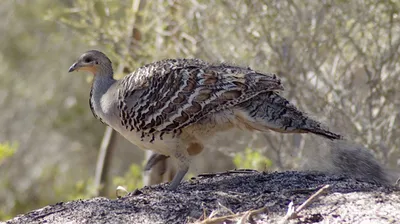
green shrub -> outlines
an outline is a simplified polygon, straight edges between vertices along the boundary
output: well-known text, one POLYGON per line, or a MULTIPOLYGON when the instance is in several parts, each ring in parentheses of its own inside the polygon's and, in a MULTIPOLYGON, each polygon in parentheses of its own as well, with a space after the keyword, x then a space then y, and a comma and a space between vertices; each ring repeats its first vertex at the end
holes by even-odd
POLYGON ((113 179, 113 185, 116 190, 117 186, 121 186, 128 190, 128 191, 132 191, 135 189, 140 188, 143 186, 142 179, 142 169, 140 165, 136 164, 132 164, 129 169, 123 176, 115 177, 113 179))
POLYGON ((15 143, 4 142, 6 143, 0 143, 0 163, 5 159, 13 155, 17 149, 18 148, 18 144, 14 142, 15 143))
POLYGON ((264 170, 272 166, 272 161, 268 158, 264 156, 258 151, 254 150, 250 148, 246 148, 243 152, 238 153, 234 156, 233 161, 236 167, 239 168, 249 169, 264 170))
POLYGON ((74 189, 73 189, 71 193, 68 194, 67 199, 68 201, 81 199, 85 199, 92 198, 96 196, 97 190, 94 184, 93 178, 90 178, 86 180, 81 180, 75 183, 74 189))

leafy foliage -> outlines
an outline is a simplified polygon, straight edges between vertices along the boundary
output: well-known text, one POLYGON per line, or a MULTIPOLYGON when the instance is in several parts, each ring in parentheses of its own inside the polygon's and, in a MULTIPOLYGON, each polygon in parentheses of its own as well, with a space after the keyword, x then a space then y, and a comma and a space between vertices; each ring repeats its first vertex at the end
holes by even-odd
MULTIPOLYGON (((74 189, 64 193, 66 193, 66 200, 70 201, 71 200, 75 200, 82 199, 91 198, 96 196, 97 189, 95 189, 95 187, 93 183, 93 178, 90 178, 86 180, 81 180, 75 183, 74 189)), ((59 193, 61 196, 64 190, 65 192, 65 189, 60 189, 59 193)))
POLYGON ((129 169, 123 176, 115 177, 113 179, 113 185, 116 189, 117 186, 122 186, 128 190, 132 190, 140 188, 143 186, 142 179, 142 167, 136 164, 132 164, 129 169))
POLYGON ((236 167, 239 168, 249 169, 262 170, 266 170, 272 166, 272 161, 266 157, 262 155, 261 151, 250 149, 252 148, 246 148, 243 152, 239 152, 234 156, 233 161, 236 167))
MULTIPOLYGON (((1 165, 2 161, 12 156, 16 151, 18 147, 18 144, 16 143, 12 143, 6 142, 0 144, 0 163, 1 165)), ((8 219, 12 217, 12 214, 8 213, 5 209, 2 209, 3 205, 0 205, 0 220, 3 220, 8 219)), ((0 187, 3 187, 1 186, 6 184, 5 183, 1 183, 3 184, 0 184, 0 187)))
POLYGON ((18 144, 16 143, 12 143, 7 142, 3 143, 0 143, 0 164, 5 159, 13 155, 16 151, 18 147, 18 144))

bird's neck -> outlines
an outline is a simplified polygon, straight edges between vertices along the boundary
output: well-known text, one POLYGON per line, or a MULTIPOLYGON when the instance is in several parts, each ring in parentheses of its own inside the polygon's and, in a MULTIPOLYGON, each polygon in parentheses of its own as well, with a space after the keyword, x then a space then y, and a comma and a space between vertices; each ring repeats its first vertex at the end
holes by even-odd
POLYGON ((116 81, 113 77, 112 75, 107 75, 95 74, 90 95, 90 106, 92 111, 95 115, 96 116, 103 120, 105 120, 105 116, 110 112, 113 107, 112 102, 114 102, 109 100, 105 99, 108 98, 112 99, 116 93, 114 93, 112 86, 116 81))
POLYGON ((108 66, 104 65, 98 67, 96 72, 94 75, 94 77, 92 85, 92 94, 97 96, 96 97, 100 97, 104 95, 115 82, 116 81, 113 77, 113 70, 111 66, 108 66))
POLYGON ((116 81, 113 77, 112 75, 95 75, 94 78, 92 85, 92 92, 93 96, 96 95, 96 97, 100 97, 105 94, 116 81))

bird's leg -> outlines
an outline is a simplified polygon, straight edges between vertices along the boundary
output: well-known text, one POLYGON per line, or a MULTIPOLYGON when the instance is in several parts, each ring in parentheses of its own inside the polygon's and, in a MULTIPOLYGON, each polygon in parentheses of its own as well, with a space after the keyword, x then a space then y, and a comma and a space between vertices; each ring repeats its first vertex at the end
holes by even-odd
POLYGON ((189 167, 187 164, 185 167, 180 167, 178 171, 171 182, 170 183, 169 190, 176 190, 178 186, 188 171, 189 167))
POLYGON ((173 179, 170 183, 169 190, 176 190, 178 186, 188 171, 190 161, 189 156, 186 150, 178 152, 176 152, 173 157, 173 159, 177 162, 177 166, 178 170, 173 179))
MULTIPOLYGON (((149 159, 147 161, 144 170, 147 171, 148 171, 155 165, 159 162, 167 159, 170 156, 166 156, 161 154, 155 153, 153 152, 149 159)), ((162 175, 165 171, 165 169, 159 174, 162 175)))

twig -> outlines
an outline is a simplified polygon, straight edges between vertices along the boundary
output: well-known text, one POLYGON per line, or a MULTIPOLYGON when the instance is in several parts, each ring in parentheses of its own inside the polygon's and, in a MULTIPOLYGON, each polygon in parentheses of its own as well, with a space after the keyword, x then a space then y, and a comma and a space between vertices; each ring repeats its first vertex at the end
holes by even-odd
POLYGON ((251 216, 260 214, 265 212, 268 208, 266 207, 262 207, 262 208, 255 210, 251 210, 244 212, 239 213, 231 215, 224 216, 215 218, 209 218, 197 223, 198 224, 214 224, 223 222, 223 221, 235 219, 240 217, 238 223, 243 223, 251 217, 251 216))
MULTIPOLYGON (((97 161, 95 175, 95 183, 96 195, 101 196, 105 196, 107 192, 107 178, 112 157, 112 153, 114 142, 115 144, 116 133, 111 127, 107 126, 103 137, 97 161)), ((135 39, 133 29, 139 16, 138 15, 142 1, 138 0, 133 2, 131 7, 132 13, 131 22, 127 29, 128 34, 126 40, 125 38, 127 52, 122 53, 124 57, 128 57, 129 50, 132 44, 132 40, 135 39)), ((126 63, 122 60, 119 65, 117 70, 117 74, 122 74, 126 63)))
POLYGON ((191 178, 191 179, 195 179, 199 177, 211 178, 212 177, 228 175, 233 174, 244 174, 259 173, 259 171, 250 169, 235 169, 233 170, 229 170, 221 172, 209 173, 203 173, 199 174, 196 176, 191 178))
POLYGON ((298 217, 298 213, 299 213, 308 206, 316 199, 324 193, 330 188, 330 185, 326 185, 323 187, 311 196, 302 204, 299 207, 295 209, 293 205, 293 202, 290 203, 288 207, 288 211, 284 218, 282 219, 280 223, 283 224, 287 223, 288 220, 298 217))
POLYGON ((115 134, 113 129, 108 126, 107 126, 102 140, 100 148, 96 165, 95 176, 94 185, 95 183, 96 195, 99 196, 103 196, 105 195, 107 191, 106 186, 106 180, 109 169, 112 151, 111 149, 113 144, 115 140, 115 134))
POLYGON ((251 213, 252 212, 249 211, 245 212, 243 216, 237 221, 237 224, 245 224, 248 219, 249 219, 251 213))
POLYGON ((37 220, 53 214, 63 211, 64 211, 68 208, 63 208, 53 211, 51 211, 47 213, 36 216, 31 219, 36 220, 37 220))

